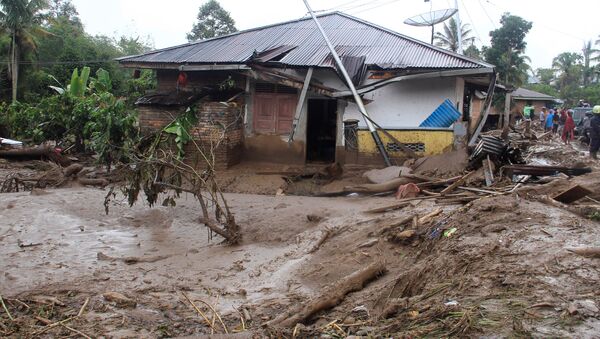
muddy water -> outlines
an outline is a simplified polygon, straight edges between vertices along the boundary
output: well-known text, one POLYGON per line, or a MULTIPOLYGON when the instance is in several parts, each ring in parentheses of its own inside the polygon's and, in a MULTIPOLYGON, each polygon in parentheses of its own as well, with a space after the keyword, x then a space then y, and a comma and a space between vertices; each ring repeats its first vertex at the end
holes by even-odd
POLYGON ((305 219, 308 212, 320 214, 324 217, 358 213, 363 207, 361 201, 296 197, 274 197, 233 194, 228 196, 237 220, 245 231, 243 244, 234 247, 221 245, 218 236, 209 242, 207 228, 197 223, 198 209, 193 199, 180 199, 176 208, 157 207, 150 209, 142 204, 129 208, 123 199, 111 203, 109 216, 105 214, 103 205, 104 191, 86 188, 53 190, 38 196, 22 193, 0 195, 0 294, 11 295, 35 289, 43 290, 48 287, 86 289, 102 293, 108 290, 129 291, 164 291, 183 289, 197 295, 221 294, 219 305, 228 311, 243 303, 283 298, 290 288, 300 288, 293 280, 294 272, 304 261, 314 224, 305 219), (119 259, 130 257, 153 261, 127 265, 121 260, 101 260, 106 257, 119 259), (19 243, 32 246, 20 248, 19 243))

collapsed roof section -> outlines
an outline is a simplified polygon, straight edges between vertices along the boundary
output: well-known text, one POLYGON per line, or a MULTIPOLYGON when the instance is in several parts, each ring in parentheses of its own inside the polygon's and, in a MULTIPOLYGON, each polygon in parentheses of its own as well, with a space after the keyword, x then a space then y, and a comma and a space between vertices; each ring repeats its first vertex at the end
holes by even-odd
MULTIPOLYGON (((312 67, 335 68, 331 53, 313 21, 309 17, 296 20, 247 30, 229 35, 158 50, 136 56, 123 57, 117 60, 124 66, 142 68, 179 68, 184 65, 247 64, 255 63, 274 64, 290 67, 312 67)), ((433 70, 494 68, 490 64, 463 56, 431 45, 340 12, 334 12, 319 16, 319 20, 328 36, 342 57, 357 65, 358 70, 363 68, 357 61, 372 69, 433 70)))

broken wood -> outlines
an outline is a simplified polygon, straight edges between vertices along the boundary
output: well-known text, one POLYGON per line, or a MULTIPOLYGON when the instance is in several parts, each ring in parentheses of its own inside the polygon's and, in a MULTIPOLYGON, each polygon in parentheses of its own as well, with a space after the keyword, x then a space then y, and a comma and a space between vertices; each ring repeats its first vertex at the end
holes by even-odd
POLYGON ((584 210, 571 206, 569 206, 553 199, 549 196, 543 195, 544 196, 539 196, 538 195, 537 200, 548 205, 558 208, 560 208, 577 215, 586 218, 588 218, 588 216, 584 210))
POLYGON ((275 326, 291 328, 300 323, 307 321, 310 317, 319 312, 333 307, 341 303, 347 294, 353 292, 360 290, 370 281, 377 278, 378 276, 386 271, 385 265, 381 262, 374 262, 368 266, 345 277, 328 287, 319 295, 303 306, 301 305, 290 310, 282 314, 266 324, 268 326, 275 326))
POLYGON ((443 195, 450 193, 461 185, 469 178, 475 173, 475 171, 471 171, 463 176, 459 179, 454 182, 446 188, 440 192, 442 196, 443 195))
POLYGON ((457 180, 458 180, 463 177, 462 176, 453 177, 453 178, 434 180, 426 182, 417 183, 416 185, 420 188, 427 187, 433 187, 446 186, 450 184, 451 184, 457 180))
POLYGON ((443 209, 441 208, 437 208, 437 209, 427 214, 420 218, 419 218, 417 223, 418 225, 422 225, 428 223, 436 216, 437 216, 443 212, 443 209))
POLYGON ((575 185, 567 189, 568 190, 563 191, 552 197, 555 200, 567 204, 573 203, 574 202, 589 195, 593 194, 593 191, 579 185, 575 185))
MULTIPOLYGON (((411 201, 423 200, 438 199, 441 197, 436 195, 435 196, 419 197, 413 198, 409 198, 398 200, 398 202, 394 204, 382 207, 372 209, 364 211, 364 213, 370 213, 368 214, 377 213, 382 213, 399 209, 403 208, 409 205, 411 201)), ((446 197, 460 197, 465 195, 462 193, 456 194, 446 195, 446 197)))
POLYGON ((591 258, 600 258, 600 248, 596 247, 594 248, 567 248, 567 251, 571 252, 584 257, 591 258))
POLYGON ((484 174, 486 185, 488 187, 492 186, 494 182, 493 167, 493 166, 488 153, 487 158, 482 161, 484 174))

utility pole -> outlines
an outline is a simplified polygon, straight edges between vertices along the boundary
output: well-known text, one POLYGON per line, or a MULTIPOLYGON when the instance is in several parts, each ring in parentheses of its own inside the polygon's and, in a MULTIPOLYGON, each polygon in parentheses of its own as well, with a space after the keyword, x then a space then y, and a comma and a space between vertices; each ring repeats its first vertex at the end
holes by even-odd
POLYGON ((456 15, 456 19, 455 19, 457 27, 457 34, 458 44, 457 53, 461 54, 463 53, 462 38, 462 27, 460 17, 460 13, 458 5, 458 0, 455 0, 455 7, 457 10, 456 15))
POLYGON ((388 167, 392 165, 388 154, 377 132, 377 131, 370 118, 362 100, 356 89, 341 60, 334 47, 327 36, 325 32, 311 8, 307 0, 303 0, 304 3, 307 9, 324 39, 334 59, 348 86, 352 93, 360 112, 365 118, 366 123, 378 149, 383 158, 385 163, 388 167))

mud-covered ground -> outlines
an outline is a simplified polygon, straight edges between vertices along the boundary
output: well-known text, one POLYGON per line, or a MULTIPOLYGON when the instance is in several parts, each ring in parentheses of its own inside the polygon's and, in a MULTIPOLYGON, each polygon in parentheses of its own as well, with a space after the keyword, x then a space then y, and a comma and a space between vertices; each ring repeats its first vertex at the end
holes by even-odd
MULTIPOLYGON (((364 211, 394 203, 393 197, 355 197, 321 198, 301 196, 276 195, 281 174, 267 174, 288 169, 261 169, 264 174, 231 174, 230 190, 253 180, 264 183, 247 187, 265 189, 264 195, 231 193, 226 194, 244 235, 240 246, 224 246, 216 236, 210 240, 206 228, 197 222, 200 211, 192 198, 183 196, 173 208, 137 205, 130 209, 125 200, 114 200, 106 216, 103 204, 106 191, 92 188, 50 189, 0 195, 0 293, 7 309, 0 308, 0 337, 77 337, 140 338, 172 337, 229 332, 241 337, 303 337, 360 335, 378 337, 564 337, 594 338, 600 331, 599 259, 576 255, 568 249, 600 247, 599 223, 538 201, 537 197, 579 183, 600 194, 600 175, 595 173, 540 186, 526 186, 512 193, 483 198, 466 205, 437 205, 431 200, 416 201, 403 209, 377 214, 364 211), (278 329, 262 325, 289 310, 307 304, 324 290, 374 262, 383 262, 387 271, 344 299, 334 308, 317 314, 294 329, 278 329), (415 226, 396 223, 409 216, 424 216, 439 209, 440 213, 415 226), (406 240, 401 236, 403 230, 414 234, 406 240)), ((346 173, 341 179, 328 184, 333 186, 365 180, 346 173)), ((579 150, 565 148, 553 152, 570 152, 584 162, 579 150)), ((558 147, 556 142, 548 142, 546 146, 558 147)), ((580 203, 595 205, 590 199, 580 203)))

